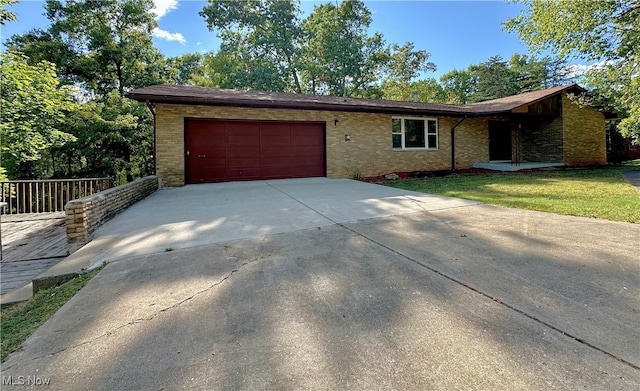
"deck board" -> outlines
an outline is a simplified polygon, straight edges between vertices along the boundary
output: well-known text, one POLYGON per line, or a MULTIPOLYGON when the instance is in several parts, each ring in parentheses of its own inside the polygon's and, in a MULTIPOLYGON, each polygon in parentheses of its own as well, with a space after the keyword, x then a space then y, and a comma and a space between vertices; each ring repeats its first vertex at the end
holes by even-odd
POLYGON ((64 212, 51 213, 6 215, 1 216, 2 254, 2 262, 0 262, 0 294, 11 290, 16 289, 28 283, 35 277, 66 257, 67 251, 66 230, 64 216, 64 212))

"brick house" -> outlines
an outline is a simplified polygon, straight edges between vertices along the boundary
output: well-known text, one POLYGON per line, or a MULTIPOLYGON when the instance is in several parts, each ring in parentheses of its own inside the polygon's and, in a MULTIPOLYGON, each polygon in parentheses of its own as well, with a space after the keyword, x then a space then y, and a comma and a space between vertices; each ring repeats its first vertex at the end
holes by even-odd
POLYGON ((356 172, 366 177, 401 172, 466 169, 482 163, 505 162, 518 165, 527 162, 542 162, 573 166, 606 164, 605 116, 595 109, 575 103, 568 96, 584 90, 574 84, 468 105, 454 105, 351 98, 328 96, 229 90, 187 86, 159 85, 136 89, 129 94, 130 98, 146 103, 154 115, 156 171, 165 186, 180 186, 190 183, 319 176, 336 177, 352 177, 356 172))

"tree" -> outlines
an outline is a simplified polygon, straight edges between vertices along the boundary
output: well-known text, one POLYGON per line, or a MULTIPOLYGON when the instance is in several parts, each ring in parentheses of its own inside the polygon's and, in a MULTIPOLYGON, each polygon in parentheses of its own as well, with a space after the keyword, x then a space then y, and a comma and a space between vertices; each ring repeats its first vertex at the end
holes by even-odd
POLYGON ((148 73, 151 65, 162 56, 152 45, 151 36, 152 31, 157 25, 150 11, 153 7, 152 0, 92 1, 82 1, 70 0, 63 3, 56 0, 48 0, 46 4, 47 16, 52 22, 50 30, 56 38, 75 48, 80 61, 89 71, 90 87, 103 96, 116 88, 123 97, 126 89, 139 87, 151 84, 158 80, 148 73))
POLYGON ((15 13, 7 10, 6 11, 5 6, 9 6, 13 5, 17 3, 17 0, 0 0, 0 25, 4 25, 8 22, 11 22, 17 20, 17 17, 15 13))
POLYGON ((221 51, 237 55, 246 67, 234 76, 242 80, 240 73, 244 73, 246 81, 252 80, 253 86, 260 86, 260 89, 275 91, 287 89, 300 93, 301 87, 297 72, 302 34, 299 18, 300 10, 297 4, 292 1, 271 0, 257 1, 216 1, 208 0, 209 4, 205 6, 199 14, 204 18, 209 30, 218 30, 218 35, 222 40, 221 51))
POLYGON ((159 69, 155 66, 163 57, 153 46, 150 33, 157 25, 151 12, 153 5, 152 0, 92 1, 69 0, 64 2, 53 0, 47 0, 45 7, 47 18, 51 21, 51 25, 46 31, 37 29, 21 36, 14 36, 6 43, 9 48, 25 53, 34 61, 47 60, 55 63, 66 80, 100 96, 105 96, 111 91, 116 88, 123 97, 126 90, 160 82, 159 69))
POLYGON ((564 61, 556 58, 546 57, 539 59, 533 56, 514 54, 507 63, 501 56, 490 57, 487 61, 469 66, 466 70, 454 70, 442 76, 440 80, 450 103, 471 103, 504 97, 525 92, 548 88, 569 83, 568 70, 564 61))
POLYGON ((164 82, 181 85, 192 85, 194 80, 203 74, 203 64, 205 57, 203 54, 197 53, 188 53, 181 56, 165 58, 164 65, 165 68, 162 72, 162 78, 164 82))
POLYGON ((46 14, 52 25, 46 30, 34 30, 24 35, 12 37, 7 46, 28 55, 32 64, 44 60, 55 62, 64 82, 78 86, 86 101, 81 110, 70 117, 69 132, 77 135, 81 141, 72 145, 79 148, 75 152, 61 146, 53 149, 56 173, 67 176, 84 175, 116 175, 125 171, 127 180, 150 172, 149 157, 152 153, 152 143, 145 140, 152 140, 152 124, 144 104, 128 100, 123 96, 129 89, 161 83, 164 77, 188 78, 184 63, 166 63, 158 50, 153 47, 151 33, 157 24, 151 11, 154 3, 150 0, 91 1, 68 0, 64 1, 48 0, 45 5, 46 14), (119 117, 113 114, 112 106, 131 116, 119 117), (119 100, 113 96, 114 92, 119 96, 119 100))
POLYGON ((457 70, 455 69, 441 76, 440 81, 444 89, 447 96, 447 103, 458 104, 465 104, 470 103, 472 95, 476 92, 476 78, 469 70, 457 70))
POLYGON ((507 63, 500 55, 490 57, 487 61, 479 64, 470 66, 468 70, 474 76, 476 81, 475 90, 470 101, 477 102, 504 97, 516 94, 520 92, 516 82, 516 75, 512 72, 507 63))
POLYGON ((338 4, 327 3, 316 7, 305 20, 301 20, 298 1, 262 0, 236 2, 208 0, 209 4, 200 12, 210 30, 216 30, 222 42, 220 51, 205 61, 203 77, 195 76, 208 85, 275 91, 305 92, 325 94, 374 97, 381 97, 380 84, 383 79, 398 78, 407 81, 424 71, 435 69, 435 65, 427 62, 429 54, 423 50, 415 50, 412 43, 386 46, 381 34, 367 32, 371 22, 371 13, 362 1, 345 1, 338 4))
POLYGON ((360 95, 356 91, 364 90, 376 81, 376 75, 381 73, 388 60, 388 53, 384 53, 384 41, 381 34, 377 33, 369 36, 367 30, 371 22, 371 13, 361 1, 345 1, 338 5, 327 3, 316 7, 303 24, 307 40, 304 52, 305 62, 308 70, 307 74, 311 83, 312 93, 316 93, 316 87, 331 95, 360 95))
POLYGON ((8 53, 0 56, 0 127, 2 142, 0 147, 2 163, 11 178, 36 178, 46 176, 49 168, 41 165, 46 161, 42 157, 48 154, 51 148, 59 147, 75 138, 62 130, 66 116, 77 108, 73 101, 70 88, 60 85, 56 76, 54 64, 43 61, 35 65, 29 65, 26 58, 20 54, 8 53))
POLYGON ((586 81, 593 90, 597 100, 614 108, 621 118, 618 127, 623 134, 638 139, 640 135, 640 76, 638 72, 640 61, 638 50, 640 46, 640 2, 636 0, 602 0, 597 2, 584 0, 566 1, 534 0, 515 0, 527 6, 521 14, 507 21, 504 27, 509 31, 518 33, 521 39, 534 51, 550 50, 564 59, 571 57, 581 59, 600 62, 600 66, 592 67, 587 73, 586 81))
POLYGON ((127 181, 147 174, 152 171, 153 159, 152 155, 153 141, 152 134, 146 130, 152 125, 152 118, 147 108, 132 100, 120 96, 116 89, 104 99, 87 102, 69 116, 67 123, 69 131, 74 134, 76 140, 56 149, 58 158, 55 168, 57 176, 67 177, 76 175, 89 176, 109 176, 119 179, 124 176, 127 181))
POLYGON ((387 81, 383 83, 382 88, 384 98, 392 100, 409 101, 413 101, 413 93, 414 91, 418 93, 418 102, 441 103, 448 103, 448 97, 442 85, 438 81, 433 78, 428 78, 407 83, 397 80, 387 81))

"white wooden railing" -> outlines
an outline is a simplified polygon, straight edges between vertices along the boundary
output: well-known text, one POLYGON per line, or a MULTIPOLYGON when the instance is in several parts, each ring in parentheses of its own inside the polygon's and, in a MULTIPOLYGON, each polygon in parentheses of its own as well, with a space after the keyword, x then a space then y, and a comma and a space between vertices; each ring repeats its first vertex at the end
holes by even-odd
POLYGON ((6 202, 7 206, 3 211, 7 214, 38 213, 63 211, 66 203, 74 199, 85 197, 112 187, 114 181, 110 178, 82 178, 78 179, 25 180, 0 181, 0 202, 6 202))

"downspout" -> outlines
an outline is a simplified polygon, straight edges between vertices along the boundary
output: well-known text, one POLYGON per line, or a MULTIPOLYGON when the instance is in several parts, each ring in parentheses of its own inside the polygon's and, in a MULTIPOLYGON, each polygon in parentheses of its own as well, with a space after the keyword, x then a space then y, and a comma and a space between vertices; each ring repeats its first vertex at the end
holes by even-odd
POLYGON ((455 158, 455 131, 456 127, 460 125, 467 117, 467 115, 466 115, 460 119, 451 129, 451 171, 455 171, 456 167, 455 158))
POLYGON ((145 102, 148 109, 149 109, 153 116, 153 174, 156 175, 156 121, 156 116, 155 105, 147 99, 145 102))

